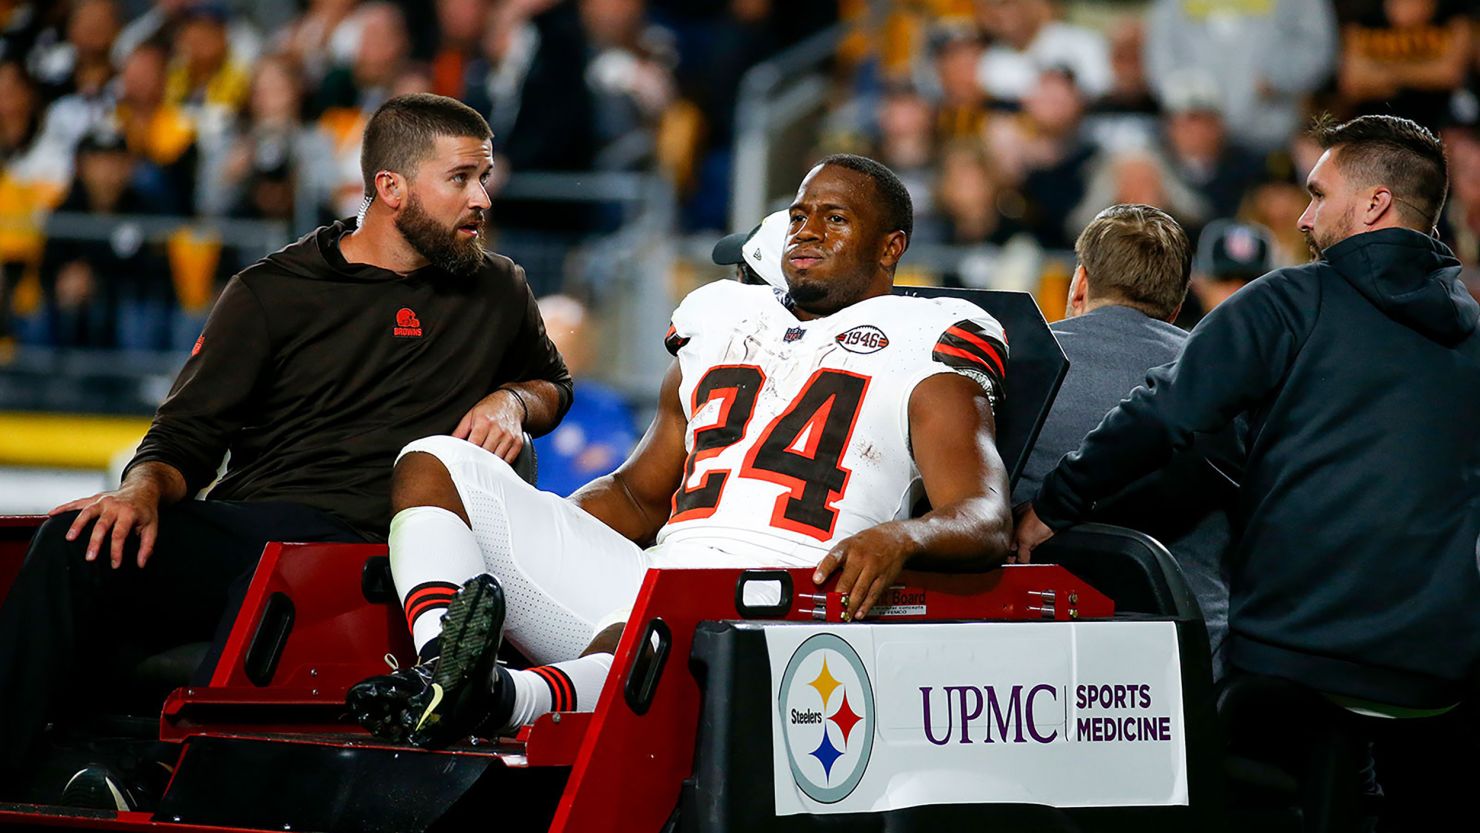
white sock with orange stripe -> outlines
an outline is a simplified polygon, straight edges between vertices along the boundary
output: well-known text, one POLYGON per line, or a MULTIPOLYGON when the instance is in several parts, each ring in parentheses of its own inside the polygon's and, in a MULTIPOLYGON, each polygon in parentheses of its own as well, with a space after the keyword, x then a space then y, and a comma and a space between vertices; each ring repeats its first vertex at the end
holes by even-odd
POLYGON ((499 666, 494 672, 499 678, 501 700, 507 702, 505 692, 512 692, 511 712, 503 728, 505 732, 515 730, 552 711, 594 711, 613 661, 611 653, 597 653, 571 660, 524 670, 512 670, 499 666))
POLYGON ((453 596, 465 581, 485 571, 482 554, 472 530, 455 513, 439 507, 423 506, 403 510, 392 518, 388 540, 391 571, 419 659, 423 661, 438 653, 434 644, 428 652, 427 645, 440 635, 442 619, 453 596))

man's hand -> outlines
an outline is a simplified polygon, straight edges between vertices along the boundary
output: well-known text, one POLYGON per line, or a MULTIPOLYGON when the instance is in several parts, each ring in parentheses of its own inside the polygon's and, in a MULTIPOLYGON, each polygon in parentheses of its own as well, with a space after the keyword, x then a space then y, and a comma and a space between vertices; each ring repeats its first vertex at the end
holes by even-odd
POLYGON ((917 550, 915 542, 894 523, 886 523, 863 531, 836 544, 819 563, 813 578, 815 584, 821 585, 836 568, 843 567, 835 589, 844 596, 845 617, 852 620, 863 619, 885 590, 893 585, 907 561, 917 550))
POLYGON ((1013 547, 1014 553, 1008 560, 1013 563, 1024 564, 1031 562, 1032 551, 1052 537, 1056 533, 1040 520, 1031 504, 1027 504, 1025 509, 1018 515, 1013 547))
POLYGON ((516 392, 502 387, 480 401, 463 417, 453 434, 457 438, 466 440, 490 451, 512 465, 523 449, 523 434, 526 409, 516 392))
POLYGON ((121 567, 124 545, 129 535, 136 532, 140 539, 136 564, 143 569, 151 554, 157 536, 160 499, 158 491, 150 487, 126 485, 116 491, 106 492, 66 503, 51 510, 48 514, 54 516, 67 511, 81 510, 65 536, 68 541, 76 540, 90 521, 95 521, 85 557, 86 561, 94 561, 104 546, 111 544, 111 564, 114 569, 121 567))

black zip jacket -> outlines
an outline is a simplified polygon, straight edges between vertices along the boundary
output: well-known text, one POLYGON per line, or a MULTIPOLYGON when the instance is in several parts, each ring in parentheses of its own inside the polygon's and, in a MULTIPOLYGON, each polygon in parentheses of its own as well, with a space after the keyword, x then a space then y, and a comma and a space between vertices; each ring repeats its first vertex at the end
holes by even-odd
POLYGON ((1236 667, 1295 680, 1324 691, 1403 706, 1430 707, 1456 702, 1480 662, 1480 342, 1476 334, 1480 308, 1458 279, 1460 264, 1442 243, 1414 231, 1388 229, 1354 236, 1326 250, 1324 261, 1275 271, 1250 284, 1214 310, 1193 332, 1177 362, 1150 371, 1146 386, 1138 388, 1047 477, 1034 506, 1044 522, 1057 530, 1085 516, 1095 502, 1163 463, 1194 436, 1247 412, 1251 430, 1235 525, 1242 533, 1230 556, 1230 662, 1236 667))
POLYGON ((224 453, 231 451, 226 473, 210 491, 209 498, 249 501, 291 501, 329 512, 371 539, 384 540, 389 522, 390 469, 400 448, 419 437, 451 433, 471 407, 503 383, 543 379, 560 386, 562 417, 571 402, 571 377, 547 335, 522 269, 506 257, 491 254, 475 274, 462 278, 431 266, 403 276, 370 265, 348 264, 338 250, 338 239, 353 228, 353 221, 340 221, 320 229, 241 272, 224 289, 193 352, 159 410, 130 467, 146 461, 166 462, 184 474, 191 495, 212 482, 224 453))

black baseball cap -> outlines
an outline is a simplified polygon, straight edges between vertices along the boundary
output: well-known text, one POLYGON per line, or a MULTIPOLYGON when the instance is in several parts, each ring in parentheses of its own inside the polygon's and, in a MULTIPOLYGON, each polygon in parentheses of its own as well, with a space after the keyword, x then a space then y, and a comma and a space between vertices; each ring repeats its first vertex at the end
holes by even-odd
POLYGON ((1260 225, 1228 219, 1218 219, 1208 224, 1200 235, 1195 262, 1195 271, 1204 277, 1216 280, 1252 281, 1274 268, 1272 239, 1267 229, 1260 225))
POLYGON ((711 254, 712 260, 716 265, 736 265, 744 262, 743 246, 761 228, 759 223, 749 231, 727 235, 719 240, 714 246, 711 254))

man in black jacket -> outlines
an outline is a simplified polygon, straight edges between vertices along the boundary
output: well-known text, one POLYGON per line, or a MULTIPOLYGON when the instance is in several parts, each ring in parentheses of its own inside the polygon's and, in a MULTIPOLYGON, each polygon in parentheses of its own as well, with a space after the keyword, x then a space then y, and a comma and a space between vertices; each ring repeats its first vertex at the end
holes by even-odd
MULTIPOLYGON (((414 94, 387 101, 367 125, 362 156, 367 202, 360 221, 334 222, 248 268, 229 283, 117 490, 59 506, 35 537, 23 569, 0 610, 0 768, 22 762, 46 720, 82 699, 89 708, 106 707, 134 662, 175 645, 224 636, 251 571, 267 541, 384 541, 390 516, 390 469, 400 448, 419 436, 450 432, 512 461, 521 449, 523 432, 542 434, 555 426, 570 404, 572 380, 547 336, 521 267, 482 248, 492 137, 481 115, 451 98, 414 94), (230 464, 205 501, 189 499, 212 482, 227 451, 230 464)), ((209 674, 215 661, 209 657, 196 675, 209 674)))
POLYGON ((1019 521, 1018 560, 1129 481, 1159 466, 1198 433, 1247 413, 1250 439, 1235 524, 1242 532, 1230 555, 1229 661, 1233 669, 1296 681, 1363 713, 1430 714, 1453 706, 1465 696, 1480 663, 1480 579, 1476 563, 1480 524, 1480 339, 1476 334, 1480 307, 1457 280, 1461 267, 1448 248, 1431 235, 1447 189, 1447 167, 1439 140, 1418 124, 1394 117, 1373 116, 1315 130, 1325 152, 1306 182, 1312 200, 1299 222, 1319 261, 1266 274, 1217 307, 1190 336, 1179 361, 1151 371, 1146 381, 1048 475, 1032 507, 1019 521))

